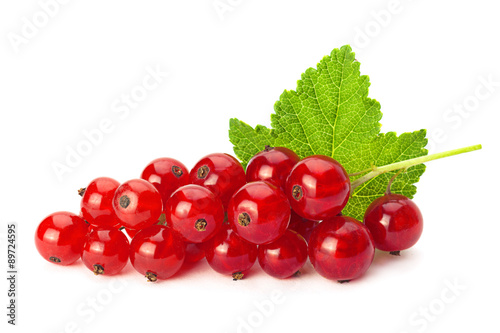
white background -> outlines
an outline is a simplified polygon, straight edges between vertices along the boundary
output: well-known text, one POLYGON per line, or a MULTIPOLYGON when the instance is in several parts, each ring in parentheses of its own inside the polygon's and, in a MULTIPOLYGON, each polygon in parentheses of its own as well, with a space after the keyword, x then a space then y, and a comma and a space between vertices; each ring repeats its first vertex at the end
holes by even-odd
POLYGON ((7 285, 4 277, 0 286, 1 330, 11 332, 195 331, 212 332, 273 332, 284 331, 389 332, 498 331, 498 243, 500 228, 498 213, 498 130, 500 98, 500 58, 498 9, 491 0, 461 1, 305 1, 221 0, 218 5, 227 7, 222 14, 214 8, 214 1, 69 1, 65 4, 43 1, 3 1, 0 5, 0 128, 1 170, 0 174, 1 268, 6 272, 6 223, 19 223, 18 327, 6 325, 7 285), (211 152, 233 152, 227 134, 229 117, 237 117, 251 124, 269 125, 273 106, 284 89, 294 89, 301 73, 343 44, 351 44, 361 65, 361 72, 371 77, 370 97, 380 101, 384 115, 382 131, 402 132, 428 128, 431 153, 481 143, 484 150, 428 163, 415 198, 425 217, 424 235, 416 246, 396 258, 378 252, 372 267, 363 278, 343 285, 319 277, 308 263, 299 279, 277 280, 265 275, 256 264, 249 279, 237 282, 214 272, 204 261, 163 282, 149 285, 129 264, 117 278, 96 277, 79 262, 70 267, 58 267, 43 260, 36 251, 33 238, 37 224, 48 214, 58 210, 79 211, 79 198, 75 191, 97 176, 109 176, 121 181, 138 177, 144 166, 154 158, 171 155, 191 168, 198 159, 211 152), (54 163, 65 163, 69 150, 85 144, 84 131, 96 130, 104 120, 112 124, 102 139, 90 147, 91 151, 59 178, 53 168, 54 163), (150 69, 169 73, 135 106, 127 109, 120 98, 139 89, 150 69), (51 17, 43 13, 43 3, 50 3, 51 17))

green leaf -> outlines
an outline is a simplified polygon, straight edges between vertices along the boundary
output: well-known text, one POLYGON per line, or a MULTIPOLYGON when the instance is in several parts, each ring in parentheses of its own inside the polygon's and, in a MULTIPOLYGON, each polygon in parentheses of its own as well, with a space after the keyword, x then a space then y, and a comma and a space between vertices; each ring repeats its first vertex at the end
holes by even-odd
POLYGON ((246 169, 246 165, 252 156, 265 149, 265 145, 274 146, 275 136, 273 135, 271 130, 261 125, 257 125, 255 129, 245 123, 234 118, 230 119, 230 126, 229 133, 230 141, 234 146, 235 153, 242 162, 243 165, 246 169))
MULTIPOLYGON (((385 134, 380 134, 363 149, 358 152, 365 157, 360 162, 360 170, 367 169, 374 165, 379 166, 386 165, 416 157, 427 155, 427 150, 423 148, 427 145, 426 133, 425 129, 410 133, 403 133, 399 137, 393 132, 389 132, 385 134)), ((393 171, 380 175, 364 183, 352 191, 351 196, 346 206, 343 210, 343 214, 362 220, 367 207, 374 200, 384 194, 390 179, 398 171, 393 171)), ((416 188, 413 184, 418 182, 420 177, 425 172, 425 165, 421 164, 409 168, 398 176, 392 184, 391 189, 392 192, 402 194, 412 199, 416 192, 416 188)), ((355 177, 351 177, 351 181, 362 176, 360 175, 355 177)))
MULTIPOLYGON (((339 49, 335 49, 318 63, 317 68, 309 68, 302 74, 295 91, 284 91, 274 106, 275 113, 271 115, 271 129, 258 125, 255 129, 236 119, 231 119, 229 135, 236 154, 245 165, 254 154, 260 151, 267 145, 283 146, 294 150, 301 158, 312 155, 319 154, 330 156, 340 162, 349 174, 367 169, 374 165, 380 166, 428 154, 424 148, 427 142, 424 130, 411 133, 405 133, 398 137, 394 132, 380 134, 380 120, 382 116, 380 105, 376 100, 368 98, 369 77, 360 73, 360 64, 349 46, 344 46, 339 49)), ((364 212, 371 201, 383 194, 393 172, 378 176, 352 191, 352 197, 343 212, 348 215, 361 220, 364 212)), ((408 169, 406 173, 400 175, 392 186, 393 192, 412 197, 416 191, 415 184, 426 168, 422 164, 408 169)))
POLYGON ((355 60, 354 55, 349 46, 344 46, 340 50, 334 49, 330 55, 323 58, 316 69, 310 68, 302 75, 295 91, 286 91, 280 96, 280 100, 275 103, 275 114, 271 115, 272 124, 277 136, 276 145, 285 146, 293 150, 301 157, 317 154, 327 155, 336 159, 348 170, 352 170, 352 166, 356 166, 356 151, 366 143, 366 138, 374 138, 380 130, 381 125, 377 122, 381 119, 380 105, 377 101, 367 98, 369 83, 368 76, 361 76, 359 71, 360 63, 355 60))

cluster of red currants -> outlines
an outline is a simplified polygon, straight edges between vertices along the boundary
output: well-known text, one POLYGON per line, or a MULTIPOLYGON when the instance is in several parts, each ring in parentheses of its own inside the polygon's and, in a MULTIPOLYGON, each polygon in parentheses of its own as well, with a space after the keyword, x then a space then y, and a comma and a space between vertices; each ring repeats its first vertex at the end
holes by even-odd
POLYGON ((421 235, 423 224, 420 211, 409 198, 389 192, 374 201, 367 209, 363 223, 340 213, 350 198, 351 182, 344 168, 332 158, 320 155, 309 156, 301 160, 295 152, 283 147, 267 147, 249 161, 246 172, 235 158, 227 154, 218 153, 207 155, 198 162, 190 172, 181 162, 171 158, 159 158, 147 165, 139 179, 132 179, 121 184, 114 179, 103 177, 96 179, 78 193, 82 196, 80 215, 64 212, 56 212, 45 218, 36 229, 35 242, 39 253, 48 261, 62 265, 70 265, 81 257, 86 267, 96 274, 111 275, 119 273, 130 259, 132 266, 150 281, 169 278, 177 272, 185 262, 195 262, 205 258, 215 271, 240 280, 257 260, 264 271, 273 277, 286 278, 296 274, 309 258, 316 271, 326 278, 343 282, 360 277, 371 266, 376 248, 396 254, 414 245, 421 235))

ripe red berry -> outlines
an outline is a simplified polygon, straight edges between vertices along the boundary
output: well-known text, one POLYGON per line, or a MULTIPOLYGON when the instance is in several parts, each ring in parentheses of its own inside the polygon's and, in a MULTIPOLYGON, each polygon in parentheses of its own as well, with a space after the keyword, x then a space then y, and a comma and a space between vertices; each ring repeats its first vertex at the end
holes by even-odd
POLYGON ((246 181, 249 182, 263 180, 276 183, 274 184, 283 189, 285 188, 286 180, 292 168, 300 159, 298 155, 288 148, 282 147, 272 147, 266 146, 266 148, 252 157, 248 163, 246 170, 246 181))
POLYGON ((399 251, 407 249, 411 247, 417 242, 421 235, 423 230, 423 220, 421 212, 415 203, 407 197, 397 194, 387 194, 378 198, 372 202, 365 213, 364 222, 372 234, 376 248, 385 251, 393 252, 393 254, 399 254, 399 251))
POLYGON ((298 215, 292 210, 292 212, 288 229, 296 232, 302 236, 308 242, 313 229, 321 222, 309 220, 301 217, 298 215))
POLYGON ((221 201, 208 189, 198 185, 186 185, 176 190, 167 202, 166 207, 166 215, 167 225, 171 227, 180 234, 185 242, 194 243, 199 243, 204 242, 214 236, 220 229, 224 220, 224 210, 221 201))
POLYGON ((43 258, 50 262, 62 265, 69 265, 75 262, 81 257, 83 246, 88 229, 88 226, 82 218, 69 212, 56 212, 46 217, 38 226, 35 235, 35 244, 38 251, 43 258))
POLYGON ((129 256, 129 242, 124 233, 115 228, 109 227, 105 228, 95 228, 87 237, 83 249, 82 260, 86 267, 96 275, 114 275, 120 272, 127 264, 129 256))
POLYGON ((132 179, 119 186, 115 193, 113 200, 113 207, 117 216, 120 220, 123 226, 130 229, 141 229, 156 223, 162 212, 163 206, 161 196, 154 186, 150 183, 142 179, 132 179))
POLYGON ((312 232, 309 243, 309 257, 312 264, 318 273, 326 278, 343 282, 357 278, 364 274, 371 264, 373 260, 375 250, 372 237, 367 227, 360 222, 350 217, 342 216, 337 216, 325 220, 318 225, 312 232))
POLYGON ((143 171, 140 177, 148 181, 154 185, 161 195, 163 203, 164 205, 176 189, 189 183, 189 172, 185 165, 173 158, 158 158, 149 163, 143 171))
POLYGON ((205 257, 205 243, 186 243, 186 251, 185 262, 192 263, 197 262, 201 260, 205 257))
POLYGON ((90 224, 97 227, 117 227, 120 222, 116 216, 112 204, 113 199, 116 189, 120 186, 119 182, 111 178, 105 177, 100 177, 95 179, 84 189, 82 189, 83 194, 81 202, 81 213, 83 218, 90 224))
POLYGON ((246 181, 245 171, 239 162, 233 157, 227 154, 221 153, 215 153, 206 156, 196 163, 190 173, 190 183, 200 185, 206 187, 216 194, 221 200, 225 208, 234 192, 244 185, 246 181))
POLYGON ((158 279, 167 279, 176 273, 181 267, 185 258, 185 244, 173 229, 167 227, 162 225, 153 225, 138 232, 132 240, 130 248, 130 259, 133 266, 139 273, 145 276, 149 282, 154 282, 158 279))
POLYGON ((228 210, 228 222, 232 229, 242 238, 254 244, 263 244, 272 242, 282 236, 285 232, 288 226, 291 212, 289 203, 282 190, 271 183, 263 181, 255 181, 257 182, 248 183, 242 187, 234 194, 229 203, 228 210))
POLYGON ((207 261, 211 267, 213 269, 219 273, 227 275, 232 275, 235 280, 241 279, 253 265, 257 257, 257 245, 248 242, 239 237, 234 231, 226 226, 224 226, 220 232, 206 243, 205 251, 207 261))
POLYGON ((286 182, 286 194, 290 202, 292 209, 299 215, 307 219, 319 221, 338 214, 344 208, 348 201, 351 187, 350 180, 344 168, 335 160, 329 157, 321 155, 313 155, 303 159, 294 166, 286 182))
POLYGON ((258 256, 259 264, 266 273, 277 278, 287 278, 298 272, 306 262, 308 255, 307 243, 303 237, 294 231, 288 230, 278 239, 271 243, 259 246, 258 251, 258 256))

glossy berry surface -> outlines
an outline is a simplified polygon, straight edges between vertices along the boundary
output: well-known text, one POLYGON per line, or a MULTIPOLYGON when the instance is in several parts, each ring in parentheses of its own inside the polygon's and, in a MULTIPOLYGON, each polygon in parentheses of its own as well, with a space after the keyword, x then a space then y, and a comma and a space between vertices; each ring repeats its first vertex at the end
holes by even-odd
POLYGON ((81 256, 83 246, 88 229, 88 226, 82 218, 69 212, 62 211, 51 214, 44 219, 42 221, 37 228, 35 234, 35 244, 38 251, 42 257, 48 261, 61 265, 69 265, 78 260, 81 256))
POLYGON ((263 180, 272 182, 277 186, 283 189, 285 188, 286 180, 292 168, 300 159, 298 155, 288 148, 282 147, 265 147, 267 148, 252 157, 248 163, 246 170, 246 181, 249 182, 263 180))
POLYGON ((204 157, 199 161, 196 164, 190 172, 190 183, 203 186, 211 190, 214 194, 220 198, 225 208, 226 207, 233 193, 246 183, 245 171, 237 159, 227 154, 221 153, 214 153, 204 157))
POLYGON ((119 182, 111 178, 105 177, 100 177, 93 180, 85 189, 81 202, 81 213, 83 218, 91 225, 99 227, 117 227, 120 223, 114 211, 112 204, 113 199, 116 189, 120 186, 119 182))
POLYGON ((324 220, 313 231, 310 238, 308 251, 310 260, 316 271, 321 275, 326 278, 343 282, 358 278, 366 272, 370 266, 373 260, 375 251, 373 239, 367 227, 360 222, 350 217, 338 216, 324 220))
POLYGON ((286 194, 290 202, 292 209, 299 215, 307 219, 318 221, 334 216, 341 212, 348 201, 351 188, 350 180, 344 168, 335 160, 327 156, 319 155, 313 155, 303 159, 294 166, 286 182, 286 194))
POLYGON ((280 238, 273 242, 265 245, 260 245, 258 249, 258 256, 259 264, 266 273, 277 278, 287 278, 295 274, 306 262, 308 255, 308 251, 307 244, 304 238, 295 231, 288 230, 280 238))
POLYGON ((189 171, 184 164, 175 159, 166 157, 155 159, 146 166, 141 175, 141 178, 153 184, 159 192, 162 198, 163 204, 165 204, 173 192, 180 187, 189 184, 189 171))
POLYGON ((204 242, 214 236, 220 229, 224 220, 224 211, 222 203, 216 195, 207 188, 197 185, 186 185, 175 191, 167 202, 166 207, 166 215, 167 225, 171 227, 180 234, 184 242, 195 243, 199 243, 204 242))
POLYGON ((162 212, 163 205, 160 193, 156 189, 152 184, 142 179, 132 179, 120 185, 116 191, 113 200, 113 207, 117 216, 125 228, 134 229, 141 229, 156 223, 162 212))
POLYGON ((415 203, 407 197, 397 194, 387 194, 373 201, 367 209, 364 219, 365 224, 372 234, 376 248, 381 250, 394 252, 404 250, 413 246, 419 239, 423 230, 423 220, 421 212, 415 203))
POLYGON ((87 237, 83 247, 82 260, 87 268, 97 275, 114 275, 120 272, 127 264, 129 256, 129 242, 124 233, 115 228, 108 227, 106 228, 97 228, 90 232, 87 237))
POLYGON ((241 279, 254 264, 256 260, 258 251, 256 245, 248 242, 239 237, 234 231, 226 226, 224 226, 222 230, 217 235, 207 242, 205 249, 206 259, 212 269, 219 273, 227 275, 232 275, 234 279, 241 279))
POLYGON ((205 243, 186 243, 186 249, 185 262, 192 263, 197 262, 201 260, 205 257, 205 243))
POLYGON ((230 200, 227 212, 228 214, 228 221, 232 229, 242 238, 247 241, 258 245, 272 242, 282 236, 285 232, 288 226, 291 214, 290 205, 285 195, 282 190, 271 183, 264 181, 257 181, 246 184, 237 191, 230 200))
POLYGON ((185 258, 185 244, 175 232, 174 230, 162 225, 153 225, 138 232, 134 237, 130 246, 130 259, 133 266, 139 273, 147 277, 148 281, 154 282, 158 279, 167 279, 176 273, 181 267, 185 258))
POLYGON ((301 217, 294 212, 292 211, 290 222, 288 229, 296 232, 302 236, 308 242, 313 229, 321 222, 309 220, 301 217))

